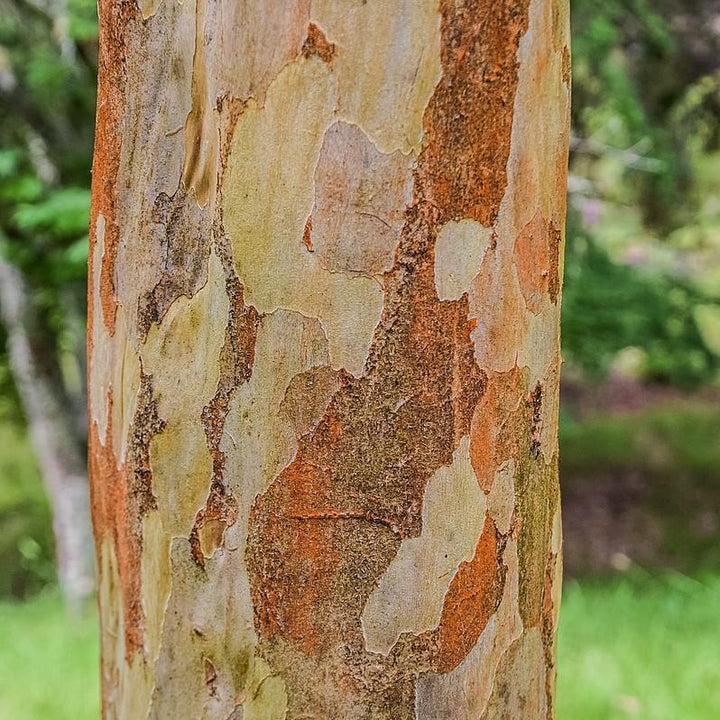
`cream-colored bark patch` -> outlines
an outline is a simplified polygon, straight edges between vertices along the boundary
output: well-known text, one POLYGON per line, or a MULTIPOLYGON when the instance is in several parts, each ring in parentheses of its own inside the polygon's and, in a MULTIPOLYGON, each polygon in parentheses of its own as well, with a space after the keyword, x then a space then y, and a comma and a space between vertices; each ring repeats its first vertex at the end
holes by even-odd
POLYGON ((434 89, 441 76, 440 55, 440 19, 437 0, 399 0, 390 5, 374 0, 370 2, 338 2, 334 0, 313 0, 311 17, 337 46, 333 65, 338 76, 339 113, 342 117, 360 126, 382 152, 419 150, 422 137, 422 117, 434 89))
POLYGON ((259 658, 255 658, 254 671, 251 680, 248 684, 247 692, 243 696, 243 720, 285 720, 287 711, 287 695, 284 681, 280 677, 272 675, 270 666, 259 658))
POLYGON ((212 69, 211 78, 215 81, 214 96, 220 96, 227 92, 233 97, 246 100, 252 97, 262 106, 266 90, 285 65, 291 62, 299 55, 308 31, 310 19, 310 0, 220 0, 209 4, 207 10, 209 27, 207 55, 212 69))
POLYGON ((490 243, 492 235, 492 228, 486 228, 476 221, 470 220, 462 220, 458 222, 451 221, 444 225, 437 238, 435 248, 435 284, 439 300, 456 300, 461 298, 463 294, 469 291, 473 279, 479 272, 483 257, 490 243))
POLYGON ((379 321, 382 304, 382 289, 376 279, 329 272, 306 249, 302 242, 306 222, 314 202, 314 174, 324 134, 332 122, 335 103, 335 79, 329 68, 317 58, 299 60, 287 66, 268 90, 265 107, 251 103, 239 119, 228 162, 227 179, 224 190, 225 226, 232 243, 235 265, 245 288, 245 300, 263 314, 285 309, 319 319, 328 337, 332 365, 358 374, 363 369, 374 329, 379 321))
POLYGON ((482 262, 479 274, 473 279, 470 297, 471 314, 477 319, 477 325, 471 334, 475 347, 475 354, 479 366, 487 372, 508 372, 517 366, 518 350, 523 344, 531 314, 526 307, 512 263, 512 255, 499 242, 495 247, 488 249, 482 262))
POLYGON ((388 155, 379 152, 358 126, 338 121, 326 131, 315 175, 315 202, 308 230, 308 250, 315 253, 323 266, 334 271, 344 271, 375 275, 391 269, 404 218, 404 210, 410 199, 411 177, 411 159, 399 152, 388 155))
POLYGON ((150 448, 154 490, 166 529, 170 534, 185 535, 190 532, 198 509, 203 505, 211 478, 212 464, 201 419, 203 409, 214 396, 219 378, 219 360, 229 308, 221 262, 215 255, 210 255, 207 284, 192 298, 180 297, 170 308, 161 325, 152 327, 141 352, 144 372, 151 376, 159 416, 166 424, 164 430, 152 439, 150 448))
POLYGON ((509 533, 515 505, 514 483, 515 469, 515 461, 511 458, 503 463, 495 472, 492 487, 487 497, 488 511, 500 533, 505 534, 509 533))
POLYGON ((540 315, 529 313, 527 317, 526 332, 523 343, 518 350, 517 361, 519 366, 526 367, 530 370, 529 383, 532 388, 539 382, 547 380, 552 364, 556 362, 560 351, 559 337, 558 333, 560 310, 560 303, 556 305, 548 304, 547 309, 540 315))
MULTIPOLYGON (((251 378, 237 390, 227 416, 221 446, 227 457, 226 480, 240 502, 241 526, 256 496, 265 491, 285 466, 290 463, 296 451, 297 441, 296 426, 282 409, 287 390, 294 378, 306 371, 328 365, 327 340, 318 321, 295 313, 280 310, 262 318, 258 328, 255 349, 255 360, 251 378)), ((324 411, 326 403, 321 400, 315 402, 318 415, 324 411)), ((304 418, 303 424, 307 426, 313 422, 313 418, 304 418)), ((332 392, 333 386, 329 384, 327 392, 332 392)))
POLYGON ((89 390, 92 421, 97 425, 100 439, 103 445, 107 445, 107 435, 108 421, 112 421, 113 435, 112 440, 119 467, 123 462, 126 454, 128 431, 135 413, 135 401, 140 383, 140 363, 137 355, 132 349, 128 335, 128 319, 123 307, 117 306, 115 321, 115 332, 112 337, 108 332, 103 319, 99 290, 104 251, 105 219, 100 213, 96 221, 95 242, 93 253, 93 276, 94 294, 91 351, 89 362, 89 390), (112 397, 112 412, 110 416, 108 403, 112 397))
POLYGON ((481 720, 504 720, 508 718, 545 718, 547 714, 547 702, 545 682, 546 668, 543 644, 540 629, 534 628, 523 634, 506 653, 496 674, 493 692, 481 720))
POLYGON ((171 551, 172 590, 168 604, 150 711, 135 717, 147 717, 151 720, 165 720, 169 718, 197 718, 201 720, 227 720, 237 708, 243 718, 282 719, 285 713, 286 699, 283 680, 272 676, 268 665, 255 654, 256 638, 254 630, 249 585, 241 547, 245 533, 237 523, 226 530, 226 543, 205 561, 205 568, 199 568, 192 557, 189 542, 183 538, 174 538, 171 551))
POLYGON ((170 569, 170 537, 163 529, 160 514, 156 511, 149 511, 142 519, 141 585, 143 610, 145 621, 143 636, 147 663, 152 667, 159 653, 161 636, 167 602, 171 586, 170 569))
POLYGON ((465 436, 454 454, 452 464, 437 471, 427 485, 423 503, 423 527, 421 537, 404 540, 397 554, 367 602, 362 615, 362 624, 366 647, 369 651, 387 654, 403 632, 421 633, 439 625, 445 595, 460 563, 471 561, 485 521, 485 497, 478 485, 469 457, 469 439, 465 436))
POLYGON ((138 0, 138 4, 140 8, 142 16, 145 21, 156 13, 162 1, 163 0, 138 0))
MULTIPOLYGON (((156 720, 174 717, 190 717, 205 720, 227 720, 235 710, 246 720, 280 720, 285 717, 287 702, 284 684, 255 653, 256 642, 249 582, 245 561, 248 515, 256 495, 266 489, 285 465, 291 461, 296 449, 296 427, 287 413, 280 410, 292 379, 328 367, 327 341, 318 320, 280 310, 259 319, 252 376, 235 391, 225 423, 220 449, 226 454, 225 481, 238 501, 239 513, 236 522, 225 530, 224 542, 207 554, 204 570, 195 565, 187 539, 177 537, 172 544, 172 591, 168 601, 150 718, 156 720)), ((206 537, 204 551, 219 543, 206 537)), ((315 401, 318 415, 324 410, 325 402, 315 401)), ((302 423, 314 423, 313 418, 303 416, 302 423)))

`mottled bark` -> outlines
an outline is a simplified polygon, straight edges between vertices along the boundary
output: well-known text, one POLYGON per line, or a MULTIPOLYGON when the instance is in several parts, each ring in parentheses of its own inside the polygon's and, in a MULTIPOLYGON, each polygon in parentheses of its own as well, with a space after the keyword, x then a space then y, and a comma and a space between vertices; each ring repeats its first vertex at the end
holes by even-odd
POLYGON ((7 330, 9 357, 14 379, 25 411, 30 436, 51 506, 60 585, 68 605, 77 611, 94 589, 94 565, 88 483, 83 454, 83 442, 78 438, 75 414, 63 390, 55 353, 47 351, 47 338, 38 337, 40 330, 25 281, 20 271, 0 256, 0 316, 7 330))
POLYGON ((569 98, 568 12, 565 0, 339 0, 146 2, 101 1, 101 65, 93 194, 89 339, 93 511, 100 570, 104 711, 107 718, 317 719, 552 718, 554 651, 561 567, 557 445, 559 322, 569 98))

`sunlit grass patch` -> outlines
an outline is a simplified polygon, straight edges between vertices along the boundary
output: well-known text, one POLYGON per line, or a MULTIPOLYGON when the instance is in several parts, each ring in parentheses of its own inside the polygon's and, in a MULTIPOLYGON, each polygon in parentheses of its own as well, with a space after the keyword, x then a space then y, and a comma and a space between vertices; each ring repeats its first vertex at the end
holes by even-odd
POLYGON ((96 612, 92 611, 82 618, 67 617, 57 594, 44 592, 30 601, 22 603, 0 602, 0 719, 5 720, 99 720, 99 676, 97 628, 96 612))
POLYGON ((693 720, 707 720, 720 717, 720 626, 717 621, 720 577, 712 577, 699 581, 679 575, 669 575, 662 578, 635 578, 606 585, 569 583, 565 591, 559 640, 558 675, 558 720, 693 720))

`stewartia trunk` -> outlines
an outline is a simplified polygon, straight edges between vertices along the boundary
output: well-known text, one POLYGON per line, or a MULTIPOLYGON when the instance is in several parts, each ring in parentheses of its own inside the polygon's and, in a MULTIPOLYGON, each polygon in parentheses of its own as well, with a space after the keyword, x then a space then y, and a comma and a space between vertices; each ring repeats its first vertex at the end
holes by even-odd
POLYGON ((561 569, 557 445, 560 297, 569 103, 568 9, 564 0, 205 0, 174 2, 101 1, 101 64, 92 214, 90 368, 93 509, 100 570, 104 710, 106 718, 290 720, 545 718, 553 717, 554 649, 561 569))

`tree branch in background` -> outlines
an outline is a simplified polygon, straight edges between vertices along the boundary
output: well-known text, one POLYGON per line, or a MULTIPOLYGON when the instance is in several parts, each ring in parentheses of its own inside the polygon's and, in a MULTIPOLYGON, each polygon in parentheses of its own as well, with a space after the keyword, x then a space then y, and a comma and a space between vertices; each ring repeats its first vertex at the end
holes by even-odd
POLYGON ((584 154, 599 158, 604 157, 611 157, 627 167, 633 169, 651 173, 662 173, 667 165, 661 160, 646 156, 641 149, 649 144, 647 139, 643 139, 631 147, 626 149, 609 146, 593 138, 583 138, 573 135, 570 142, 570 148, 572 153, 584 154))

